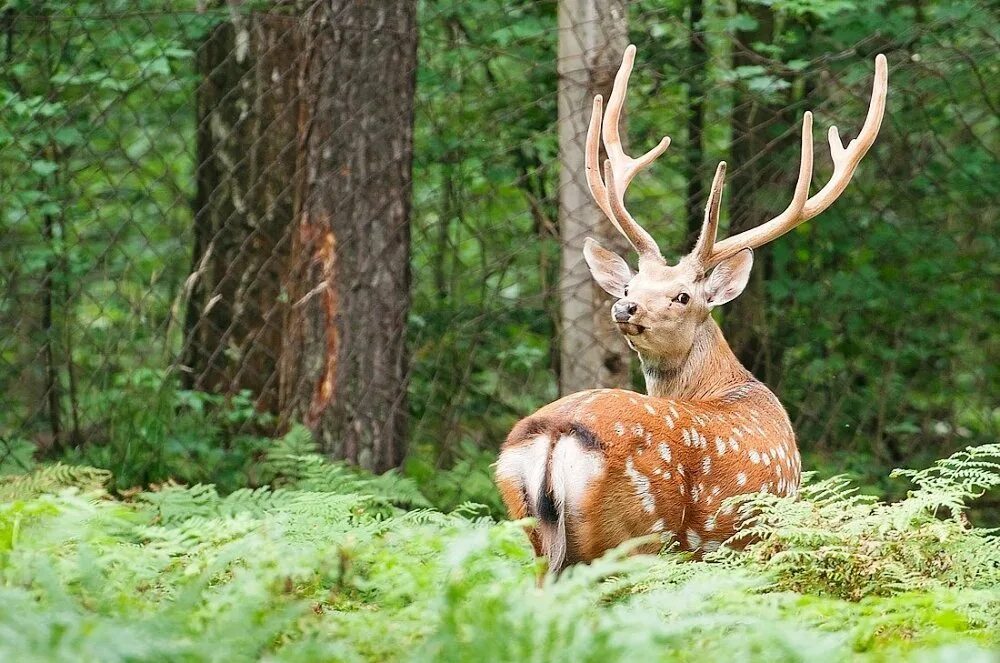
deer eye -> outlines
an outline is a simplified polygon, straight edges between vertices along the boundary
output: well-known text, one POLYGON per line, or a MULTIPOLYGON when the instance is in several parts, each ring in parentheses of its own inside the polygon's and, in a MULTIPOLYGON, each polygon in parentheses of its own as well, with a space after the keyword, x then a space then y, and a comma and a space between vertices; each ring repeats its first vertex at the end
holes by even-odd
POLYGON ((685 305, 689 302, 690 298, 689 294, 684 292, 680 292, 676 297, 675 296, 673 300, 683 305, 685 305))

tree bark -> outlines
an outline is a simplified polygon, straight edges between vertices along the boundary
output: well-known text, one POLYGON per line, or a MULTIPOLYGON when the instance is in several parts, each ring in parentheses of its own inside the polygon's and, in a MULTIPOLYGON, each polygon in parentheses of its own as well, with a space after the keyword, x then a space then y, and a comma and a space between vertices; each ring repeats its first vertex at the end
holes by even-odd
POLYGON ((354 0, 274 2, 269 13, 246 12, 237 0, 229 0, 231 19, 213 30, 200 52, 197 218, 187 311, 184 362, 189 387, 228 395, 250 389, 260 409, 278 414, 279 428, 305 422, 329 455, 378 472, 400 465, 404 454, 407 428, 407 375, 406 324, 410 306, 409 237, 413 110, 417 37, 415 0, 369 3, 354 0))
POLYGON ((305 89, 321 91, 311 102, 300 104, 297 186, 289 290, 291 305, 286 316, 281 389, 283 417, 303 421, 313 430, 329 455, 380 472, 399 465, 404 457, 408 417, 406 327, 410 304, 410 236, 411 176, 417 32, 415 0, 369 3, 352 0, 334 0, 314 5, 307 13, 301 84, 305 89))
POLYGON ((688 26, 689 30, 688 43, 687 106, 687 144, 685 148, 685 171, 687 182, 687 190, 685 206, 686 232, 685 251, 692 250, 702 225, 702 210, 706 202, 703 198, 704 188, 702 184, 704 110, 708 57, 706 35, 701 24, 704 17, 704 0, 689 0, 688 26))
POLYGON ((583 259, 583 243, 587 236, 593 237, 607 248, 628 256, 628 246, 592 200, 587 184, 584 163, 585 141, 594 95, 600 93, 608 98, 627 40, 627 14, 625 0, 560 0, 558 12, 559 33, 558 92, 560 178, 559 201, 559 223, 562 251, 560 282, 560 392, 564 395, 588 388, 629 386, 631 354, 609 317, 610 297, 596 286, 583 259))
POLYGON ((261 410, 275 412, 278 407, 278 378, 276 369, 280 353, 286 303, 281 291, 282 279, 288 267, 293 196, 290 175, 296 168, 298 85, 298 43, 294 17, 261 13, 242 14, 234 11, 231 19, 215 27, 199 51, 198 66, 202 79, 198 92, 197 178, 195 242, 187 303, 185 361, 187 387, 227 395, 249 389, 261 410))

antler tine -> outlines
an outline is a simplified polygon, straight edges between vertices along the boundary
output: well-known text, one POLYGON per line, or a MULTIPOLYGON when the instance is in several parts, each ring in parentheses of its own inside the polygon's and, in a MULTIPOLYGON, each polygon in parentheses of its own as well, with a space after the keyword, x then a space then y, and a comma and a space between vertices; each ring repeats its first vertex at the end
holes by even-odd
POLYGON ((625 209, 624 200, 625 191, 637 172, 646 167, 667 150, 671 138, 665 137, 653 148, 639 158, 628 157, 622 148, 619 125, 636 50, 633 44, 626 48, 602 122, 603 98, 599 95, 595 96, 590 124, 588 130, 585 159, 588 183, 593 197, 600 208, 622 234, 627 237, 641 258, 653 258, 662 261, 662 257, 654 240, 634 219, 625 209), (605 164, 605 175, 603 180, 598 166, 601 137, 604 143, 608 158, 605 164))
POLYGON ((597 205, 618 231, 627 236, 625 232, 619 224, 611 207, 607 188, 601 175, 601 168, 599 164, 599 157, 603 100, 602 95, 598 94, 594 97, 592 113, 587 136, 585 150, 585 170, 590 191, 597 205))
POLYGON ((840 196, 850 181, 858 165, 873 143, 878 133, 884 113, 887 93, 887 64, 885 56, 880 54, 875 59, 876 69, 870 106, 864 124, 857 137, 844 147, 836 127, 830 127, 829 140, 834 171, 826 185, 812 197, 808 197, 808 189, 812 174, 813 159, 812 146, 812 114, 807 112, 803 119, 802 154, 799 176, 792 202, 786 210, 776 217, 754 228, 730 237, 716 244, 711 255, 703 264, 708 269, 745 248, 757 248, 777 238, 824 211, 840 196))
POLYGON ((801 215, 808 198, 808 191, 812 176, 813 165, 812 114, 808 110, 803 117, 800 169, 792 200, 788 206, 782 213, 765 223, 737 235, 729 237, 715 245, 711 253, 705 253, 701 261, 706 270, 734 255, 745 248, 755 249, 786 233, 804 220, 801 215))
POLYGON ((637 223, 624 206, 622 194, 618 190, 617 179, 614 173, 611 159, 606 159, 604 172, 613 215, 612 219, 618 219, 616 226, 633 246, 639 255, 640 264, 645 259, 654 259, 663 263, 663 259, 655 242, 651 235, 637 223))
POLYGON ((725 182, 725 177, 727 165, 725 161, 721 161, 718 165, 713 181, 709 199, 706 206, 702 229, 694 249, 693 253, 699 263, 705 264, 712 255, 717 236, 722 194, 725 182))
POLYGON ((831 179, 817 194, 808 200, 803 211, 803 220, 810 219, 824 211, 836 200, 849 183, 857 166, 873 144, 878 134, 884 114, 888 87, 887 76, 887 60, 883 54, 876 55, 872 97, 868 113, 862 128, 856 138, 850 141, 845 150, 836 126, 830 127, 828 136, 832 158, 835 166, 831 179))

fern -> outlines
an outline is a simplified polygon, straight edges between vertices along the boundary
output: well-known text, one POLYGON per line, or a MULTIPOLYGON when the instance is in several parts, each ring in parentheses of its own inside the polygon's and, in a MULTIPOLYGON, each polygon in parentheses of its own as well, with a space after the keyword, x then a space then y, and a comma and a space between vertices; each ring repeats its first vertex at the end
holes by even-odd
POLYGON ((26 475, 12 475, 0 477, 0 501, 27 498, 50 492, 55 492, 63 488, 78 488, 85 491, 92 491, 101 489, 109 483, 112 477, 110 471, 86 466, 70 466, 59 463, 39 468, 26 475))
POLYGON ((756 539, 745 556, 722 552, 719 557, 737 566, 752 564, 774 575, 780 587, 803 591, 828 593, 855 601, 871 594, 887 594, 944 587, 975 589, 1000 586, 1000 540, 989 530, 972 527, 963 516, 969 502, 1000 483, 1000 444, 968 448, 921 471, 899 470, 893 475, 909 477, 917 488, 897 503, 883 503, 871 496, 858 495, 843 477, 836 477, 804 486, 799 500, 757 494, 737 500, 742 510, 756 513, 740 536, 756 539))
POLYGON ((381 481, 323 459, 297 431, 270 449, 267 464, 275 485, 220 494, 212 485, 164 485, 121 502, 102 490, 109 477, 88 468, 51 467, 0 483, 7 496, 0 504, 0 660, 540 661, 715 660, 819 661, 929 659, 991 660, 1000 642, 1000 556, 993 533, 968 526, 962 513, 971 500, 996 483, 995 447, 971 449, 923 471, 907 473, 915 488, 906 499, 891 505, 858 493, 842 477, 808 483, 798 501, 758 495, 745 502, 757 540, 745 552, 719 551, 714 562, 692 562, 679 555, 630 556, 630 543, 590 565, 572 567, 557 580, 536 586, 540 566, 526 540, 523 522, 493 522, 484 506, 464 502, 448 514, 424 506, 405 511, 398 504, 418 498, 396 476, 381 481))

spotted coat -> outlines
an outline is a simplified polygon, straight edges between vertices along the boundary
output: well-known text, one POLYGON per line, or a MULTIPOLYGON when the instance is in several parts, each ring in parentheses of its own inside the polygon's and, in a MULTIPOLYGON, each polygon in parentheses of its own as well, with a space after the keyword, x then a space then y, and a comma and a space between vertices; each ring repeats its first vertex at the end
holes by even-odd
MULTIPOLYGON (((624 390, 604 389, 579 392, 547 405, 515 426, 502 448, 496 471, 497 484, 512 518, 538 516, 541 526, 530 534, 537 553, 548 555, 556 567, 593 559, 628 539, 653 533, 699 555, 714 548, 734 534, 738 515, 730 508, 721 508, 725 498, 756 491, 793 495, 799 488, 801 465, 793 429, 779 400, 760 382, 752 380, 713 400, 686 401, 648 396, 624 390), (552 551, 558 532, 545 536, 546 521, 561 529, 565 550, 552 551), (558 521, 558 506, 563 506, 565 521, 558 521)), ((661 543, 646 545, 641 551, 655 551, 661 543)))

